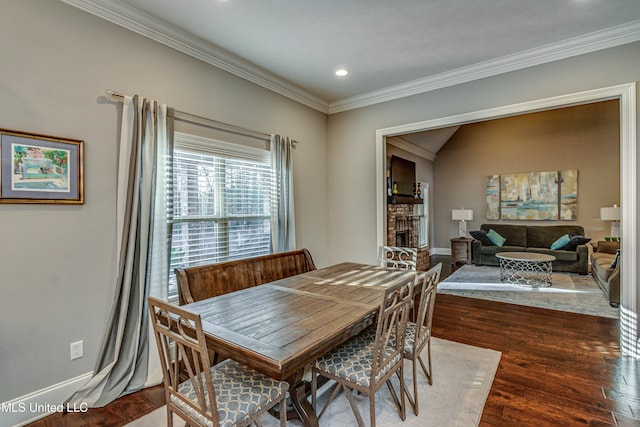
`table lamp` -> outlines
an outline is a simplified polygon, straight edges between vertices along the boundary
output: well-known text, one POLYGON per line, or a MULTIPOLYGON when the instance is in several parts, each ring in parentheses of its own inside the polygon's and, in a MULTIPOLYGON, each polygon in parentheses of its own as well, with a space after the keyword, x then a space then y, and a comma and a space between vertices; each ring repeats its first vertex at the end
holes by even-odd
POLYGON ((610 236, 613 237, 619 238, 620 232, 620 226, 621 212, 620 208, 615 203, 613 207, 600 207, 600 219, 604 221, 611 221, 610 236))
POLYGON ((459 231, 460 237, 466 237, 466 221, 473 220, 473 210, 461 208, 462 209, 452 209, 452 220, 460 221, 459 227, 459 231))

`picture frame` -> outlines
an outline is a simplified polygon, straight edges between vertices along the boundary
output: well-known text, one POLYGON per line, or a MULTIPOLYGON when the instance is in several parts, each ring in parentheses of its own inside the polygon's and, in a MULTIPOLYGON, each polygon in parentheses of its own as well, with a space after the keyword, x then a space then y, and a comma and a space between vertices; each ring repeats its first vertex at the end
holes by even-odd
POLYGON ((0 129, 0 203, 27 204, 84 204, 84 141, 5 129, 0 129))

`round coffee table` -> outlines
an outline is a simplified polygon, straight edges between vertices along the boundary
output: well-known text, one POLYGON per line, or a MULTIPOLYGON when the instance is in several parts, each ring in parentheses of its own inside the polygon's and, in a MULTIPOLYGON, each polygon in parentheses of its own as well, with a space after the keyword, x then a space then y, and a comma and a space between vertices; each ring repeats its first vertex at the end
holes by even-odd
POLYGON ((499 252, 494 255, 500 260, 500 278, 502 282, 534 287, 546 287, 551 286, 552 280, 552 262, 556 260, 556 257, 544 254, 529 252, 499 252))

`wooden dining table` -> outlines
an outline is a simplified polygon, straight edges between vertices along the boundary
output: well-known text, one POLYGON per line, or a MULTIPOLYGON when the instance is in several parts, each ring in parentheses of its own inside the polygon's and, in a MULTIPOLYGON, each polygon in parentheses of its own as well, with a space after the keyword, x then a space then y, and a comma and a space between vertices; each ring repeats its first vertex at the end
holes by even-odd
POLYGON ((373 322, 375 314, 381 303, 386 288, 402 282, 416 279, 419 272, 384 268, 376 266, 347 262, 188 304, 184 308, 201 315, 203 327, 209 348, 224 356, 229 357, 269 376, 289 383, 291 402, 297 414, 306 426, 318 426, 318 418, 308 401, 303 379, 304 369, 320 356, 358 333, 373 322))

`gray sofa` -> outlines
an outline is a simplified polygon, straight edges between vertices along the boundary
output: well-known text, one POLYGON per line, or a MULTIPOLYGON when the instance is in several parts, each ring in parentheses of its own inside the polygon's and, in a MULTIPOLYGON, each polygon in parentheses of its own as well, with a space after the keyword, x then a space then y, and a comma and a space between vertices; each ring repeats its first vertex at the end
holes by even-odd
POLYGON ((499 252, 534 252, 552 255, 556 257, 552 267, 554 271, 571 272, 587 275, 589 267, 589 252, 586 244, 577 245, 575 250, 553 250, 549 247, 560 237, 566 234, 584 236, 584 227, 576 225, 563 225, 533 226, 509 224, 482 224, 480 229, 487 232, 492 229, 506 239, 502 246, 497 246, 485 243, 477 239, 472 242, 472 260, 475 265, 484 265, 499 266, 499 261, 495 254, 499 252))
POLYGON ((614 268, 611 266, 616 256, 616 252, 620 249, 620 242, 599 241, 597 245, 594 245, 594 251, 591 256, 591 268, 592 274, 599 286, 608 297, 611 306, 619 306, 620 300, 620 269, 621 261, 619 258, 614 268))

